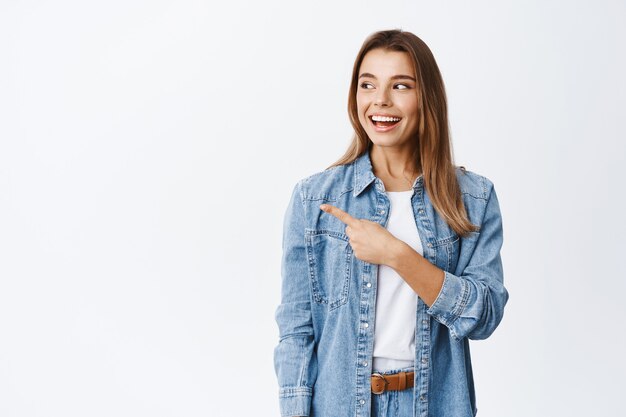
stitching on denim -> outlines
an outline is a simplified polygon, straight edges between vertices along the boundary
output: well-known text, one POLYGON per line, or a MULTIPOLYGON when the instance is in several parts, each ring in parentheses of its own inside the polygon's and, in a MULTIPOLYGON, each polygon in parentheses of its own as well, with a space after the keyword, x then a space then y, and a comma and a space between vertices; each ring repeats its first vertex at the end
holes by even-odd
MULTIPOLYGON (((437 296, 435 300, 427 310, 427 314, 428 313, 432 311, 432 306, 437 304, 440 298, 446 297, 445 296, 445 290, 447 289, 447 285, 449 280, 448 276, 449 272, 445 271, 444 272, 444 279, 442 283, 442 287, 439 294, 437 296)), ((442 323, 443 324, 447 326, 447 321, 446 317, 444 317, 438 314, 437 316, 442 323)))
MULTIPOLYGON (((302 383, 305 378, 306 370, 308 367, 308 359, 311 355, 302 355, 304 356, 300 370, 300 374, 298 378, 298 384, 302 384, 302 383)), ((307 339, 303 338, 300 338, 300 352, 305 352, 306 350, 306 343, 307 339)))
POLYGON ((433 243, 433 247, 438 247, 444 245, 451 244, 459 240, 459 236, 455 234, 455 235, 450 236, 440 239, 433 243))
POLYGON ((350 188, 341 192, 340 193, 338 197, 339 198, 340 198, 345 194, 353 191, 354 189, 355 188, 350 188))
POLYGON ((466 307, 469 300, 470 286, 469 282, 465 279, 461 278, 461 281, 463 286, 461 299, 453 312, 454 315, 457 319, 466 307))
POLYGON ((302 396, 302 395, 307 396, 312 396, 312 388, 305 386, 301 386, 299 387, 284 387, 279 389, 279 395, 284 398, 302 396))
POLYGON ((476 196, 472 194, 464 192, 463 194, 467 195, 475 199, 480 200, 486 201, 487 199, 486 197, 478 196, 476 196))
POLYGON ((334 301, 329 304, 329 311, 337 308, 347 303, 349 294, 350 282, 351 272, 352 256, 352 252, 350 246, 351 245, 347 245, 345 254, 346 258, 346 266, 344 274, 344 279, 341 296, 339 299, 334 301))
POLYGON ((313 196, 306 197, 307 202, 308 201, 324 201, 336 203, 337 199, 333 196, 331 195, 325 194, 323 195, 317 196, 313 197, 313 196))
POLYGON ((469 181, 473 181, 472 186, 468 187, 470 189, 462 189, 460 182, 459 185, 461 188, 461 193, 467 195, 471 196, 478 199, 485 199, 486 189, 485 184, 484 186, 485 181, 485 177, 475 172, 469 170, 465 170, 464 174, 469 178, 469 181), (476 195, 479 191, 475 189, 478 188, 483 195, 476 195), (478 187, 474 184, 478 181, 478 187))
POLYGON ((446 268, 445 268, 448 272, 451 268, 452 258, 452 254, 454 250, 453 243, 451 243, 445 246, 446 250, 447 257, 446 268))
POLYGON ((487 189, 486 178, 484 176, 480 176, 482 183, 483 189, 483 193, 485 196, 486 198, 487 194, 487 189))
POLYGON ((344 233, 329 229, 313 229, 307 228, 306 233, 311 236, 323 235, 327 235, 338 238, 347 242, 349 242, 349 237, 344 233))
POLYGON ((462 278, 461 277, 461 281, 463 286, 462 293, 460 299, 456 302, 451 311, 452 319, 449 323, 448 327, 449 327, 451 333, 455 340, 460 341, 461 339, 454 330, 453 327, 454 323, 459 319, 461 314, 467 305, 469 298, 469 294, 470 290, 468 281, 462 278))
POLYGON ((313 296, 315 301, 320 304, 327 304, 330 312, 340 307, 347 303, 349 296, 351 269, 353 253, 349 244, 349 237, 343 233, 328 229, 313 229, 305 228, 307 254, 309 261, 309 273, 311 280, 313 291, 313 296), (329 236, 338 239, 347 243, 344 262, 345 266, 341 276, 341 291, 338 299, 331 299, 334 295, 327 293, 323 293, 320 285, 314 253, 312 236, 329 236))
POLYGON ((307 196, 304 198, 308 201, 316 201, 325 200, 329 202, 336 202, 345 194, 350 192, 354 190, 354 188, 351 188, 340 191, 338 195, 330 194, 325 193, 325 194, 313 196, 307 196))
POLYGON ((311 281, 312 293, 314 300, 318 303, 322 304, 326 304, 327 300, 322 296, 317 279, 317 275, 315 269, 315 259, 313 255, 313 251, 311 238, 307 228, 305 231, 305 244, 307 252, 308 263, 309 269, 309 276, 311 281))

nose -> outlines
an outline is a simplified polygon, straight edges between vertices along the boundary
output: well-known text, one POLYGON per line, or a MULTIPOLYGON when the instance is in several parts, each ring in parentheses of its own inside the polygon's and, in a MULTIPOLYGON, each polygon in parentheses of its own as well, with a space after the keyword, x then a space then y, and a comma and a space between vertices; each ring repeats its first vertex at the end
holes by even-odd
POLYGON ((384 89, 379 89, 375 98, 375 104, 379 106, 389 106, 390 104, 389 94, 388 94, 387 90, 383 88, 384 89))

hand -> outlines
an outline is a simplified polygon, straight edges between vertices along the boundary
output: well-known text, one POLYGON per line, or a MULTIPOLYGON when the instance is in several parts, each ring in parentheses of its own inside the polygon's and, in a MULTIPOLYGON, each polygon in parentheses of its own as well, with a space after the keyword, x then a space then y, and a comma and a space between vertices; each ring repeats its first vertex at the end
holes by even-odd
POLYGON ((323 204, 319 206, 323 211, 334 216, 347 225, 345 229, 345 233, 349 238, 349 242, 353 250, 354 255, 360 260, 371 263, 389 265, 400 240, 393 236, 389 231, 379 224, 365 219, 356 219, 346 212, 334 206, 327 204, 323 204))

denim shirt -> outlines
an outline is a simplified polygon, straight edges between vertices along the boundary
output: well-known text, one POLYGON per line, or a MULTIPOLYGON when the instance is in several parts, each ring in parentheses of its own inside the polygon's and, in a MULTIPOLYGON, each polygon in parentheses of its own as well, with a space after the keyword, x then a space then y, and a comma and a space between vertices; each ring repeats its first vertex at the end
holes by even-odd
MULTIPOLYGON (((372 396, 370 384, 374 331, 378 265, 362 261, 354 256, 343 222, 318 208, 321 203, 330 203, 357 218, 370 220, 386 227, 390 206, 383 182, 373 174, 369 150, 351 163, 337 166, 302 179, 295 185, 284 217, 281 274, 282 278, 281 301, 274 313, 279 332, 279 341, 274 350, 274 365, 279 387, 279 403, 282 416, 345 417, 370 417, 372 396)), ((419 176, 413 184, 412 206, 417 227, 424 251, 424 258, 444 271, 443 287, 430 308, 419 297, 415 314, 414 396, 413 417, 467 417, 476 415, 477 409, 468 341, 488 338, 500 323, 509 295, 503 284, 503 270, 500 252, 503 241, 502 218, 493 183, 484 176, 456 167, 456 173, 469 220, 481 229, 461 239, 435 210, 423 185, 423 177, 419 176)))

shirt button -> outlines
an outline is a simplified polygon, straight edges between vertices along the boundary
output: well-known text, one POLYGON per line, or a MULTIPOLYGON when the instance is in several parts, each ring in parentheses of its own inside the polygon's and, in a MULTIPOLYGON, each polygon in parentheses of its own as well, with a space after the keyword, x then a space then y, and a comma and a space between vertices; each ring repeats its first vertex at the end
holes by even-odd
POLYGON ((368 365, 367 361, 364 361, 363 364, 363 366, 367 366, 368 365))
POLYGON ((360 402, 360 404, 364 404, 365 402, 365 400, 361 399, 360 402))
POLYGON ((424 324, 428 324, 428 320, 422 320, 423 325, 424 324))
POLYGON ((422 401, 426 401, 424 400, 426 399, 424 395, 420 395, 419 399, 422 401))
POLYGON ((428 247, 432 247, 432 244, 430 243, 427 244, 428 247))
POLYGON ((422 210, 421 208, 419 211, 420 214, 423 214, 424 212, 423 208, 422 210))
POLYGON ((381 210, 380 209, 379 214, 384 214, 385 212, 385 210, 381 210))
POLYGON ((369 281, 366 285, 368 288, 371 287, 371 283, 369 281))
POLYGON ((366 328, 368 328, 369 324, 366 322, 362 325, 366 328))
POLYGON ((421 361, 423 363, 427 363, 427 359, 426 358, 422 358, 421 361))

